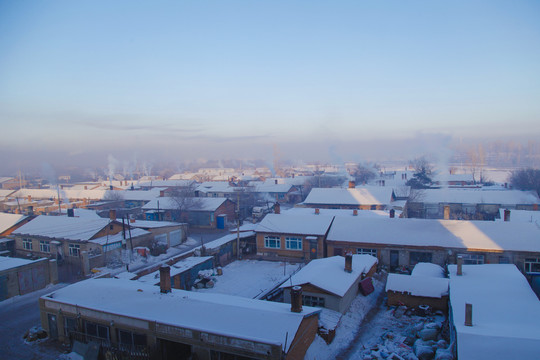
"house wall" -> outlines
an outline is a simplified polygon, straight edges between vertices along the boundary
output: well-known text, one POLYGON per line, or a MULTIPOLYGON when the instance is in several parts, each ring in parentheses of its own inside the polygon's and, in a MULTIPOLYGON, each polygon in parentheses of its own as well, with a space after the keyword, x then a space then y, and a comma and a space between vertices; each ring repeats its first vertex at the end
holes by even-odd
POLYGON ((300 325, 295 338, 292 340, 291 345, 285 359, 290 360, 303 360, 308 349, 311 345, 314 339, 318 329, 318 323, 319 315, 313 315, 304 319, 300 325))
POLYGON ((257 233, 256 238, 257 250, 257 254, 272 257, 278 256, 290 258, 295 258, 305 260, 312 258, 310 253, 311 243, 313 242, 317 244, 316 254, 314 258, 324 258, 324 236, 307 235, 285 234, 261 233, 257 233), (296 250, 286 249, 286 237, 293 237, 302 238, 302 250, 296 250), (265 236, 279 236, 281 240, 281 248, 266 248, 264 240, 265 236), (309 236, 313 236, 317 238, 316 240, 311 240, 305 239, 309 236))
POLYGON ((0 272, 0 301, 19 295, 23 295, 30 292, 44 288, 50 283, 57 282, 57 277, 54 271, 56 266, 56 262, 49 262, 49 259, 44 258, 32 263, 7 269, 0 272))
POLYGON ((410 307, 417 307, 421 305, 428 305, 437 310, 441 310, 446 313, 448 310, 448 302, 449 298, 448 295, 443 296, 440 298, 436 298, 416 296, 411 295, 408 293, 404 293, 392 291, 387 291, 387 302, 388 306, 393 306, 404 305, 410 307))

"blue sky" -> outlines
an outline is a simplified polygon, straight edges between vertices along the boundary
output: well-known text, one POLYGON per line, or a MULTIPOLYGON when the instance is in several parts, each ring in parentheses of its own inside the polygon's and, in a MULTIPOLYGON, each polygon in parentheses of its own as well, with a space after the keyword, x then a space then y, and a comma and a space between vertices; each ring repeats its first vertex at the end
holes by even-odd
POLYGON ((140 150, 161 148, 195 158, 220 156, 256 157, 261 147, 271 152, 271 144, 281 144, 294 153, 294 144, 319 144, 327 154, 330 146, 419 138, 419 133, 456 138, 525 136, 537 140, 540 136, 540 2, 536 1, 140 1, 17 1, 0 1, 0 119, 4 133, 2 150, 23 147, 28 150, 83 152, 111 151, 132 146, 140 150))

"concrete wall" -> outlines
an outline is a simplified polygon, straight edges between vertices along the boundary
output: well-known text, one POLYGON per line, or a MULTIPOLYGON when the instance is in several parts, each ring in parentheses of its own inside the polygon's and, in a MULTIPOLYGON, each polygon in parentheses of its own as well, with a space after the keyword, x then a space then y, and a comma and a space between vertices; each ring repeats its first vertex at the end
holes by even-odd
POLYGON ((55 261, 49 261, 49 259, 44 258, 25 265, 15 267, 1 271, 0 272, 0 301, 4 300, 11 297, 28 293, 44 288, 50 283, 58 283, 58 272, 55 261))
POLYGON ((420 305, 428 305, 437 310, 448 311, 448 300, 449 300, 447 295, 440 298, 435 298, 415 296, 405 293, 396 292, 392 291, 387 291, 387 305, 392 306, 404 305, 410 307, 417 307, 420 305))
POLYGON ((257 250, 257 254, 269 256, 278 256, 288 258, 295 258, 305 260, 309 260, 311 257, 310 251, 311 241, 317 244, 316 258, 324 258, 324 236, 314 236, 317 240, 307 240, 306 238, 311 235, 280 234, 266 233, 257 233, 256 238, 257 250), (294 250, 286 249, 286 237, 291 237, 302 238, 302 250, 294 250), (266 236, 278 236, 281 240, 281 248, 266 248, 264 238, 266 236))

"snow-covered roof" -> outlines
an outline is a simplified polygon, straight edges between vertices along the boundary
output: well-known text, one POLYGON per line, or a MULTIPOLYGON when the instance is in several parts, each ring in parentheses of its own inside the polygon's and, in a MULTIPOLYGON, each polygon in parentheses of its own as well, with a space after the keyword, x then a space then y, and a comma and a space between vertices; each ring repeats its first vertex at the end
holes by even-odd
POLYGON ((158 221, 140 220, 136 220, 132 222, 130 221, 129 223, 130 227, 135 228, 144 228, 148 229, 152 228, 171 227, 175 227, 183 225, 183 223, 172 222, 164 221, 158 221))
POLYGON ((0 256, 0 271, 2 271, 21 266, 30 264, 34 262, 41 261, 39 260, 29 260, 17 258, 15 258, 0 256))
POLYGON ((176 179, 170 179, 168 180, 162 180, 142 181, 137 183, 138 186, 143 187, 187 187, 192 186, 195 182, 194 180, 176 179))
POLYGON ((102 218, 97 219, 89 218, 80 218, 60 216, 50 216, 40 215, 14 231, 12 235, 19 235, 40 236, 52 238, 74 240, 85 241, 89 240, 105 227, 109 224, 110 220, 102 218))
POLYGON ((440 266, 432 263, 420 262, 415 265, 411 273, 411 276, 425 276, 441 278, 445 278, 445 273, 444 269, 440 266))
POLYGON ((471 250, 504 251, 502 250, 533 252, 540 252, 540 229, 534 223, 522 223, 479 221, 444 220, 396 218, 392 219, 370 219, 346 217, 336 217, 333 223, 327 238, 328 241, 337 241, 384 244, 388 245, 451 248, 471 250))
POLYGON ((345 263, 345 258, 341 256, 336 256, 312 260, 301 270, 280 286, 282 288, 299 285, 310 284, 338 296, 344 296, 357 279, 370 270, 372 266, 378 262, 377 258, 370 255, 358 255, 354 254, 352 261, 352 273, 344 271, 345 263))
POLYGON ((27 216, 18 214, 0 213, 0 233, 1 233, 9 229, 20 222, 27 218, 27 216))
POLYGON ((254 186, 254 187, 253 191, 259 193, 287 193, 292 189, 293 185, 285 183, 283 184, 277 183, 279 184, 271 183, 259 183, 254 186))
POLYGON ((520 204, 525 205, 540 204, 540 200, 536 193, 531 191, 509 190, 493 190, 471 189, 450 189, 445 188, 441 189, 429 189, 418 191, 418 199, 412 201, 427 203, 451 203, 474 204, 485 204, 512 205, 520 204))
POLYGON ((449 283, 449 279, 429 276, 416 276, 397 274, 391 274, 388 275, 385 291, 407 292, 414 296, 437 298, 441 298, 443 296, 448 295, 449 283))
MULTIPOLYGON (((385 210, 358 210, 355 216, 352 209, 331 209, 319 208, 319 215, 331 216, 356 217, 380 218, 382 217, 384 218, 389 217, 389 212, 385 210)), ((281 212, 284 215, 315 215, 315 208, 296 207, 288 209, 282 209, 281 212)))
POLYGON ((233 193, 234 191, 237 187, 231 186, 228 181, 207 181, 209 182, 204 182, 197 186, 196 190, 197 190, 204 193, 210 192, 214 192, 233 193))
POLYGON ((9 189, 0 189, 0 200, 2 200, 7 197, 14 192, 15 192, 15 190, 9 189))
MULTIPOLYGON (((536 223, 540 225, 540 211, 517 210, 512 209, 510 213, 510 222, 525 222, 536 223)), ((496 221, 504 221, 504 208, 499 209, 500 219, 496 219, 496 221)))
POLYGON ((159 287, 129 280, 110 278, 106 279, 91 279, 67 286, 41 298, 47 301, 52 301, 108 313, 150 321, 154 323, 174 326, 226 336, 233 337, 280 346, 287 352, 292 341, 285 342, 285 338, 294 339, 302 321, 305 317, 319 314, 320 309, 304 306, 301 313, 291 312, 289 304, 249 299, 235 296, 172 289, 170 293, 162 294, 159 287), (212 316, 200 316, 210 312, 212 316))
MULTIPOLYGON (((214 211, 218 209, 228 198, 215 198, 197 197, 193 197, 189 202, 193 204, 189 207, 188 211, 214 211)), ((151 201, 142 207, 142 209, 147 210, 153 210, 157 209, 166 210, 174 210, 178 209, 178 205, 173 198, 167 197, 160 197, 162 198, 155 199, 151 201)))
POLYGON ((276 214, 267 214, 259 224, 256 229, 256 232, 290 234, 313 235, 317 235, 321 236, 326 234, 334 218, 333 216, 323 215, 298 215, 276 214))
MULTIPOLYGON (((100 245, 105 245, 124 241, 124 235, 122 231, 116 234, 93 239, 88 242, 93 243, 100 245)), ((151 233, 142 229, 136 229, 131 229, 130 233, 126 230, 125 236, 128 240, 131 232, 131 237, 134 238, 145 235, 149 234, 151 233)))
MULTIPOLYGON (((97 214, 98 213, 94 210, 79 208, 76 208, 72 209, 74 212, 74 217, 91 218, 102 218, 97 214)), ((61 214, 67 214, 67 209, 62 208, 61 214)))
MULTIPOLYGON (((211 241, 210 241, 204 244, 204 247, 209 250, 218 248, 223 245, 229 242, 237 239, 238 237, 236 233, 232 234, 229 234, 215 240, 211 241)), ((255 235, 255 232, 251 231, 243 231, 238 234, 241 239, 255 235)), ((200 249, 200 245, 198 248, 200 249)))
POLYGON ((473 174, 471 173, 457 174, 439 173, 434 177, 434 181, 442 183, 455 182, 472 182, 474 181, 473 174))
MULTIPOLYGON (((204 256, 200 257, 194 256, 190 256, 192 257, 185 258, 170 266, 170 276, 172 277, 182 273, 192 268, 213 258, 212 256, 204 256)), ((154 285, 158 284, 160 280, 160 271, 158 270, 148 274, 140 277, 137 281, 154 285)))
POLYGON ((513 359, 537 359, 540 346, 540 302, 525 278, 513 264, 485 264, 483 265, 463 265, 463 276, 456 276, 456 265, 449 265, 450 285, 450 298, 454 324, 457 336, 458 359, 490 359, 494 360, 513 359), (472 326, 465 326, 465 303, 472 304, 472 326))
POLYGON ((341 188, 313 188, 305 200, 303 204, 316 205, 367 205, 385 205, 390 204, 393 190, 391 187, 375 186, 366 186, 362 187, 358 187, 353 189, 349 188, 345 189, 341 188))
POLYGON ((89 190, 79 189, 75 190, 69 189, 63 189, 59 190, 55 189, 20 189, 9 197, 22 197, 26 198, 29 196, 36 199, 55 199, 59 197, 65 200, 81 199, 104 200, 117 197, 122 200, 131 200, 148 201, 157 197, 159 197, 159 189, 152 189, 147 191, 133 190, 135 191, 125 190, 89 190))

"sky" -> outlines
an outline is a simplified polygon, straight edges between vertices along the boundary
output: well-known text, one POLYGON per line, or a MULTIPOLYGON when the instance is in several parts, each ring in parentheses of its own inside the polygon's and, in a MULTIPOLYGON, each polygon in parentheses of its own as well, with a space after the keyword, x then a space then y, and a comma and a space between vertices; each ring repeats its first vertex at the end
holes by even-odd
POLYGON ((407 150, 424 151, 422 139, 441 139, 488 138, 540 139, 540 1, 346 1, 139 1, 133 0, 49 1, 0 0, 0 123, 2 130, 0 164, 14 166, 39 161, 88 161, 94 157, 105 163, 107 155, 185 159, 214 158, 272 158, 274 144, 284 157, 331 160, 336 157, 356 159, 379 155, 396 156, 407 150))

